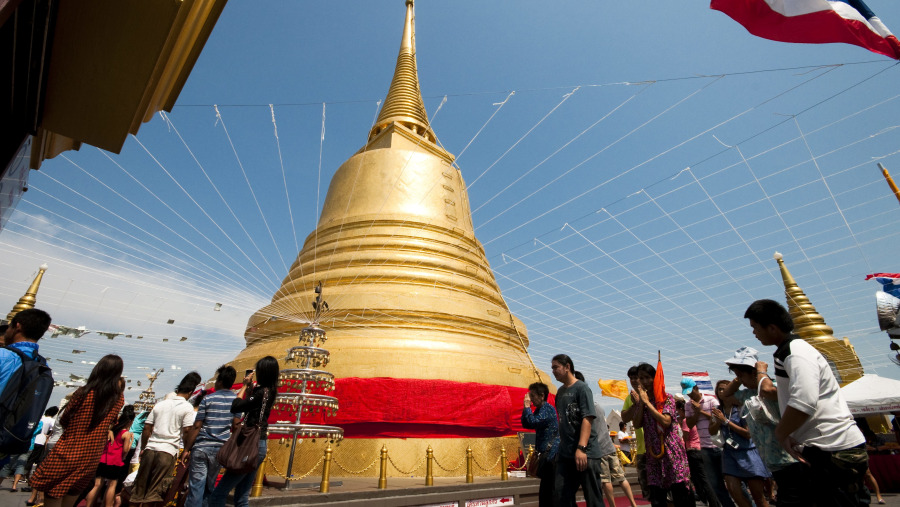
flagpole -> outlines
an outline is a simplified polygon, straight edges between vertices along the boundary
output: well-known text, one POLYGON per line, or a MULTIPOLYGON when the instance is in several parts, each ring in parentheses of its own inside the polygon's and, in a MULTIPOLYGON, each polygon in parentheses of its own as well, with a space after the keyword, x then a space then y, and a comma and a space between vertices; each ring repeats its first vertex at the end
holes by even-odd
POLYGON ((880 163, 877 164, 881 170, 883 175, 889 186, 893 192, 899 203, 900 201, 900 191, 886 168, 880 163))

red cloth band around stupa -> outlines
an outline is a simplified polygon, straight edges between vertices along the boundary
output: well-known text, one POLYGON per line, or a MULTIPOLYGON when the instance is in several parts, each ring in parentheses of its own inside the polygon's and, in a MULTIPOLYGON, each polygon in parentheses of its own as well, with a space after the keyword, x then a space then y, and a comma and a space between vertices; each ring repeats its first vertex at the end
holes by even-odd
MULTIPOLYGON (((509 436, 528 431, 521 427, 520 421, 526 388, 497 385, 439 380, 382 378, 340 378, 335 380, 335 392, 329 394, 338 398, 340 408, 334 417, 324 417, 320 414, 304 414, 300 421, 315 424, 325 424, 342 427, 346 438, 483 438, 509 436)), ((294 421, 292 413, 273 409, 269 419, 269 423, 294 421)), ((550 395, 550 402, 554 404, 554 396, 550 395)))

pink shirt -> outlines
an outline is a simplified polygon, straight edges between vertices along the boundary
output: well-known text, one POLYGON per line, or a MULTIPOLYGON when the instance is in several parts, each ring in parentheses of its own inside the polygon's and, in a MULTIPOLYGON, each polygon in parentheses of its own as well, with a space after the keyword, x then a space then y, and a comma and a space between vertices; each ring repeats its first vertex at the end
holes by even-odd
MULTIPOLYGON (((709 432, 709 419, 702 415, 699 415, 695 428, 699 435, 699 440, 701 448, 713 448, 717 446, 712 441, 709 432)), ((708 394, 702 394, 699 404, 704 412, 711 413, 712 409, 718 408, 719 404, 716 397, 708 394)), ((686 400, 685 409, 685 413, 686 417, 691 417, 694 411, 693 405, 690 400, 686 400)))
POLYGON ((123 455, 124 439, 124 435, 128 430, 126 429, 122 429, 112 442, 107 442, 104 452, 101 458, 100 462, 111 466, 124 466, 123 455))
POLYGON ((696 426, 693 428, 689 428, 685 420, 681 420, 679 423, 682 431, 682 435, 686 450, 700 450, 700 438, 696 426))

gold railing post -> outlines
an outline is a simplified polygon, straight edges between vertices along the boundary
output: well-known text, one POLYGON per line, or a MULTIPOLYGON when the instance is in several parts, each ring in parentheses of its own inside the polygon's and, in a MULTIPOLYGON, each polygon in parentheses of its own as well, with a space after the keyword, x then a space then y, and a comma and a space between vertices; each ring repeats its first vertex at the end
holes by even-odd
POLYGON ((468 447, 466 451, 466 483, 474 483, 473 466, 473 462, 474 460, 472 448, 468 447))
POLYGON ((504 445, 501 449, 500 460, 501 468, 501 472, 500 477, 501 481, 505 481, 509 479, 508 472, 508 466, 506 450, 504 445))
POLYGON ((333 451, 329 442, 324 452, 322 476, 319 493, 328 493, 330 484, 330 469, 333 451))
POLYGON ((433 486, 433 461, 434 459, 433 448, 429 445, 426 451, 426 469, 425 486, 433 486))
POLYGON ((386 470, 387 466, 388 452, 386 445, 383 445, 380 455, 380 473, 378 483, 378 489, 386 489, 387 485, 386 470))
POLYGON ((256 473, 253 484, 251 490, 250 497, 257 497, 261 496, 263 488, 263 484, 265 475, 265 471, 266 461, 264 460, 258 467, 256 473))
POLYGON ((527 464, 531 458, 535 450, 533 445, 529 445, 525 459, 525 463, 527 467, 527 464))

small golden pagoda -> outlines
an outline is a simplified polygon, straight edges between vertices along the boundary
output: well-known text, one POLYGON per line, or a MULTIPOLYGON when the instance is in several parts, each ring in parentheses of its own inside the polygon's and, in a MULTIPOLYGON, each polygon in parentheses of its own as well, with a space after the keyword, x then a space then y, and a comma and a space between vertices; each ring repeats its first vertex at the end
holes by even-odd
POLYGON ((797 284, 784 263, 782 254, 775 252, 774 257, 779 266, 784 284, 788 308, 795 325, 794 333, 815 347, 826 359, 832 366, 839 384, 843 386, 863 376, 863 368, 856 353, 854 348, 845 336, 841 341, 833 336, 833 329, 825 323, 824 319, 817 311, 803 291, 797 284))
MULTIPOLYGON (((413 1, 407 0, 405 22, 395 72, 384 104, 368 138, 368 142, 336 171, 330 185, 316 230, 311 233, 271 302, 248 320, 245 336, 247 346, 232 363, 241 372, 266 354, 282 359, 309 321, 314 288, 320 281, 328 291, 331 309, 322 314, 319 324, 329 332, 330 368, 337 380, 363 385, 370 381, 391 390, 400 385, 424 386, 411 394, 422 395, 445 381, 503 391, 506 387, 525 388, 536 380, 550 384, 550 378, 536 367, 527 352, 528 337, 525 325, 507 309, 481 244, 475 237, 467 191, 460 170, 452 164, 455 157, 442 148, 430 126, 419 88, 416 66, 413 1)), ((386 446, 395 467, 389 467, 389 476, 424 475, 424 467, 403 475, 396 468, 408 471, 423 461, 427 446, 433 447, 435 458, 449 467, 458 463, 470 446, 478 463, 494 464, 503 445, 513 458, 519 445, 517 437, 439 437, 441 424, 458 429, 465 423, 446 419, 434 424, 430 436, 402 438, 403 418, 429 401, 391 400, 394 422, 378 426, 382 437, 354 438, 354 431, 345 425, 345 440, 335 450, 335 460, 355 468, 365 467, 386 446)), ((319 461, 322 451, 298 447, 293 469, 300 474, 319 461)), ((352 416, 353 412, 382 401, 340 397, 339 418, 352 416)), ((288 455, 275 444, 269 447, 278 469, 284 470, 288 455)), ((450 392, 464 406, 474 392, 450 392)), ((461 475, 465 470, 445 471, 439 468, 434 475, 461 475)), ((373 466, 362 475, 375 476, 379 471, 373 466)), ((521 412, 521 397, 517 395, 513 407, 521 412)), ((499 469, 476 474, 497 474, 499 469)), ((397 398, 410 393, 397 390, 397 398)))
POLYGON ((30 286, 8 314, 2 323, 8 323, 17 314, 23 310, 35 308, 37 293, 44 273, 48 268, 47 264, 41 265, 37 274, 30 286))

